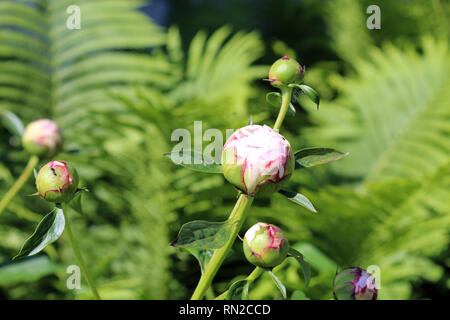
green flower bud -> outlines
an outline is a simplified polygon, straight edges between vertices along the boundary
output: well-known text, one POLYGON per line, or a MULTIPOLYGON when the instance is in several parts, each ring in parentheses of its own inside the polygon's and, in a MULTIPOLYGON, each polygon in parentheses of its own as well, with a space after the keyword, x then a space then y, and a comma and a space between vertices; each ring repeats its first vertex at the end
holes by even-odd
POLYGON ((289 244, 287 239, 279 228, 273 225, 260 222, 252 226, 245 234, 243 244, 243 248, 245 256, 249 262, 256 266, 271 268, 276 266, 283 262, 287 255, 289 247, 289 244))
POLYGON ((353 268, 348 268, 336 274, 333 283, 333 291, 335 299, 340 300, 376 300, 377 298, 378 290, 375 284, 375 278, 369 272, 357 267, 351 267, 353 268))
POLYGON ((250 196, 254 196, 257 194, 266 194, 277 192, 290 177, 294 169, 295 163, 294 157, 289 142, 276 131, 267 126, 254 125, 250 125, 240 129, 233 133, 227 141, 223 148, 222 157, 222 165, 224 176, 227 180, 244 193, 250 196))
POLYGON ((56 203, 62 203, 71 200, 78 188, 79 178, 76 170, 68 163, 61 161, 51 161, 42 167, 39 171, 36 180, 36 185, 39 196, 48 201, 56 203))
POLYGON ((272 86, 279 87, 295 82, 296 79, 306 71, 297 61, 286 56, 284 56, 273 63, 269 71, 269 80, 272 86))
POLYGON ((63 141, 62 136, 58 127, 55 122, 48 119, 41 119, 32 122, 27 126, 24 132, 22 139, 22 143, 25 149, 31 154, 39 156, 45 156, 49 158, 57 154, 61 148, 63 141))

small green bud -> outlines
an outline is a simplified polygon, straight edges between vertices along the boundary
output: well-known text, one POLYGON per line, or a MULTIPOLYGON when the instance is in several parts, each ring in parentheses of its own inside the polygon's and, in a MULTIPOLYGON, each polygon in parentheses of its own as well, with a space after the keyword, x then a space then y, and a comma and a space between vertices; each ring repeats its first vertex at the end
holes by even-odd
POLYGON ((289 249, 289 244, 287 239, 279 228, 273 225, 260 222, 252 226, 245 234, 243 244, 243 248, 245 256, 249 262, 256 266, 270 268, 274 267, 282 263, 286 257, 289 249))
POLYGON ((22 143, 25 149, 31 154, 39 156, 44 156, 48 158, 52 157, 58 153, 62 146, 63 141, 62 136, 58 127, 56 123, 48 119, 41 119, 32 122, 27 126, 24 132, 22 139, 22 143))
POLYGON ((61 161, 51 161, 42 167, 39 171, 36 180, 36 185, 39 196, 48 201, 56 203, 62 203, 71 200, 78 188, 79 178, 76 170, 68 163, 61 161))
POLYGON ((351 267, 353 268, 348 268, 336 274, 333 283, 333 291, 335 299, 340 300, 376 300, 377 298, 378 290, 375 284, 375 279, 373 275, 358 267, 351 267))
POLYGON ((286 56, 284 56, 273 63, 269 71, 269 80, 272 86, 276 87, 280 87, 295 82, 296 79, 306 71, 297 61, 286 56))

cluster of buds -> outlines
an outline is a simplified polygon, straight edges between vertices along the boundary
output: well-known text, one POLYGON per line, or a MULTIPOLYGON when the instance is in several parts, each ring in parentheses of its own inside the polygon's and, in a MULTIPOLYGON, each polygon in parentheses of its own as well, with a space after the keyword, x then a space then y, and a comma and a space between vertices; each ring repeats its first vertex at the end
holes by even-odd
POLYGON ((222 155, 222 165, 224 176, 228 181, 241 191, 250 196, 275 192, 282 188, 282 183, 288 180, 291 175, 295 165, 294 157, 289 142, 281 135, 276 131, 267 126, 253 125, 249 125, 238 130, 231 135, 224 145, 222 155))
POLYGON ((357 267, 351 267, 353 268, 348 268, 336 274, 333 283, 333 289, 334 297, 338 300, 377 300, 378 289, 376 286, 374 276, 362 269, 357 267))
POLYGON ((289 248, 289 243, 287 239, 284 235, 281 229, 271 224, 261 223, 261 222, 252 226, 245 234, 243 242, 243 249, 245 256, 249 262, 258 267, 271 268, 276 266, 283 262, 287 255, 289 248))
POLYGON ((60 150, 62 146, 63 140, 60 130, 56 123, 48 119, 41 119, 32 122, 27 126, 24 132, 22 139, 22 143, 25 149, 31 154, 39 156, 44 156, 50 158, 57 154, 60 150))
POLYGON ((298 79, 301 78, 305 71, 305 68, 300 65, 297 61, 286 56, 284 56, 273 63, 269 71, 269 80, 272 86, 277 87, 281 87, 289 84, 294 82, 298 79))
POLYGON ((36 185, 39 196, 48 201, 56 203, 62 203, 71 200, 78 189, 79 178, 76 169, 66 162, 60 161, 51 161, 45 165, 40 169, 36 178, 36 185))

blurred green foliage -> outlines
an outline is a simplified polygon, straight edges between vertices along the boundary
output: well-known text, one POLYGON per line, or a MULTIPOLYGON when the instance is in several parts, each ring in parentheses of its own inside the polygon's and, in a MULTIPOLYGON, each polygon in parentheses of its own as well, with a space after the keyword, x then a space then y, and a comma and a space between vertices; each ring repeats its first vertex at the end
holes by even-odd
MULTIPOLYGON (((313 272, 310 287, 306 289, 298 265, 289 259, 275 271, 291 294, 296 290, 295 298, 332 299, 331 282, 337 267, 379 265, 381 273, 380 299, 438 298, 448 292, 448 238, 450 222, 450 148, 448 142, 450 132, 448 26, 448 1, 394 1, 261 1, 256 8, 253 1, 200 2, 196 4, 173 1, 169 28, 158 27, 141 9, 147 2, 139 0, 77 1, 82 9, 82 29, 66 29, 67 8, 73 1, 59 0, 0 1, 0 111, 11 110, 27 123, 39 117, 52 117, 62 128, 68 149, 77 149, 81 152, 61 154, 57 158, 72 161, 90 192, 83 197, 84 217, 71 212, 75 234, 103 297, 114 299, 188 299, 201 273, 197 262, 189 253, 168 246, 182 224, 196 218, 223 222, 234 204, 237 192, 219 175, 208 175, 173 166, 163 155, 176 143, 169 141, 173 129, 185 128, 192 132, 194 120, 203 120, 203 130, 244 127, 251 113, 254 122, 272 125, 278 112, 264 101, 270 86, 263 82, 271 62, 280 55, 297 53, 297 58, 307 66, 305 82, 322 93, 320 112, 305 98, 298 96, 296 117, 287 117, 282 132, 296 149, 307 146, 334 147, 351 155, 331 165, 296 171, 290 187, 307 195, 320 213, 315 216, 279 196, 257 199, 244 229, 259 221, 278 224, 311 264, 313 272), (381 6, 382 30, 367 30, 365 9, 372 3, 381 6)), ((51 209, 48 203, 25 195, 35 192, 31 180, 0 217, 0 299, 92 298, 85 282, 81 290, 66 289, 67 266, 77 263, 64 236, 37 257, 10 262, 41 217, 51 209)), ((0 126, 0 198, 25 166, 27 157, 16 138, 0 126)), ((245 277, 251 270, 238 243, 215 279, 214 293, 222 293, 232 280, 245 277)), ((250 298, 280 298, 269 276, 264 276, 251 287, 250 298)))

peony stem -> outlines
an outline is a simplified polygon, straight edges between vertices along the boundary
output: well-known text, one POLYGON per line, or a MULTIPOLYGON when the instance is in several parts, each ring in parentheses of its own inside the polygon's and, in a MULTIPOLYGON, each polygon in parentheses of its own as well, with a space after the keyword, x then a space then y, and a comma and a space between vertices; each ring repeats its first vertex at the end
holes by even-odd
POLYGON ((91 277, 87 269, 83 258, 75 241, 71 228, 69 219, 67 213, 67 208, 64 202, 62 205, 63 212, 65 219, 65 225, 66 223, 65 229, 70 245, 83 273, 86 278, 89 285, 94 296, 98 300, 102 300, 91 277))
POLYGON ((190 300, 202 300, 207 289, 211 285, 212 281, 231 248, 246 218, 249 209, 252 203, 254 198, 243 194, 241 194, 229 218, 236 221, 233 227, 229 238, 224 246, 215 250, 213 256, 208 264, 204 273, 201 277, 193 294, 190 300))
MULTIPOLYGON (((246 280, 250 283, 254 282, 264 271, 265 270, 259 267, 256 267, 248 277, 244 279, 246 280)), ((224 300, 226 297, 228 293, 228 290, 226 291, 215 298, 214 300, 224 300)))
MULTIPOLYGON (((229 238, 224 246, 215 250, 211 259, 206 268, 205 272, 201 277, 193 294, 190 300, 202 300, 206 292, 232 246, 246 218, 248 210, 253 202, 254 198, 243 194, 241 194, 235 205, 228 219, 236 219, 236 222, 232 230, 229 238)), ((284 120, 287 111, 290 103, 293 89, 288 86, 281 88, 282 94, 282 104, 273 129, 279 129, 284 120)))
POLYGON ((275 130, 279 130, 288 110, 290 102, 291 102, 292 92, 293 89, 287 86, 281 88, 282 98, 282 102, 280 110, 277 118, 273 128, 275 130))
POLYGON ((4 196, 1 200, 0 203, 0 216, 4 210, 17 193, 23 186, 30 176, 32 174, 33 170, 38 163, 39 159, 37 156, 33 155, 34 156, 31 156, 27 164, 22 173, 18 178, 13 185, 4 196))

